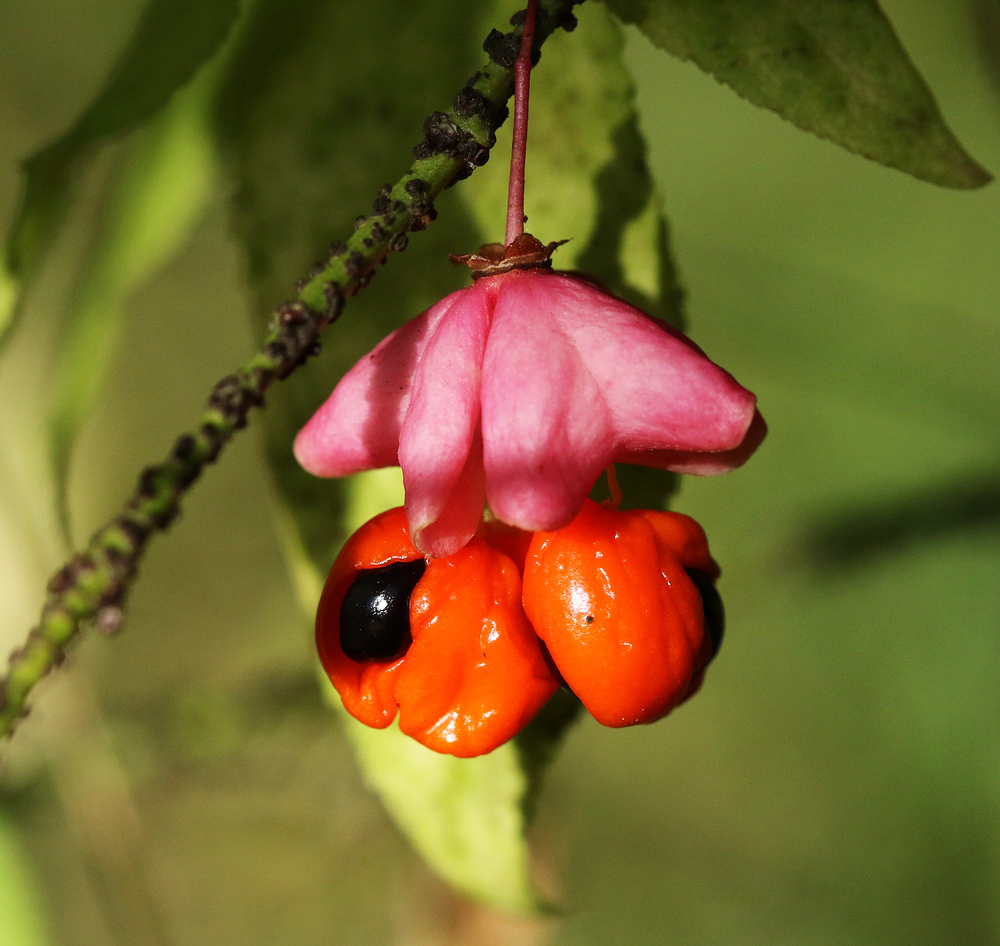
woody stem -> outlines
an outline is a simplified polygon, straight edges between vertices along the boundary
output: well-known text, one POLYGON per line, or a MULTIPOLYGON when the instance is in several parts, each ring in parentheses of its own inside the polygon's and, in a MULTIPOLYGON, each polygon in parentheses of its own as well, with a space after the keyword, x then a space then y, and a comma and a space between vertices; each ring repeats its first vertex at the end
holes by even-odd
POLYGON ((515 63, 514 112, 505 242, 507 246, 518 236, 524 233, 524 202, 526 149, 531 67, 531 56, 534 38, 537 0, 529 0, 526 10, 520 51, 515 63))

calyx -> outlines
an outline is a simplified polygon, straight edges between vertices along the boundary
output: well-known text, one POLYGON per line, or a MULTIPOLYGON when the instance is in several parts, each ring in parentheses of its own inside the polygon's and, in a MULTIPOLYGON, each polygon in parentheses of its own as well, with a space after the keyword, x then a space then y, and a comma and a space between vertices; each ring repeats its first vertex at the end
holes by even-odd
POLYGON ((506 245, 499 243, 491 243, 482 245, 475 254, 450 255, 451 262, 457 265, 467 265, 472 271, 472 279, 495 275, 517 269, 552 268, 551 256, 554 250, 568 241, 564 240, 552 242, 546 245, 529 233, 522 233, 506 245))

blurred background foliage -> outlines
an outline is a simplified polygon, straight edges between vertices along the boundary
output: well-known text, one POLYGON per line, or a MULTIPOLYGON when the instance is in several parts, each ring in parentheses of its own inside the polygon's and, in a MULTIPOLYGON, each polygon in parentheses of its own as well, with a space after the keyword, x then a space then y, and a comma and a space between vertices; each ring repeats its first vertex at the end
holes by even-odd
MULTIPOLYGON (((15 944, 340 943, 769 944, 991 944, 1000 940, 1000 460, 997 379, 1000 191, 946 192, 846 154, 741 101, 694 68, 667 58, 630 30, 627 43, 655 177, 667 207, 692 337, 758 395, 772 433, 748 467, 721 479, 684 481, 675 505, 704 523, 723 569, 729 628, 725 649, 699 698, 657 726, 612 732, 584 720, 571 731, 542 793, 534 838, 540 882, 563 912, 552 919, 511 919, 462 903, 421 865, 364 787, 316 684, 309 624, 300 615, 279 548, 259 429, 240 437, 191 495, 177 528, 150 548, 122 636, 87 640, 41 689, 32 716, 4 752, 0 823, 0 942, 15 944)), ((116 510, 140 467, 157 458, 196 415, 212 383, 248 355, 259 334, 246 312, 262 313, 296 274, 293 251, 262 278, 232 244, 226 192, 215 193, 178 252, 132 293, 101 401, 72 459, 68 516, 77 544, 116 510)), ((44 433, 54 382, 51 356, 111 171, 129 156, 114 148, 87 173, 81 201, 4 357, 0 377, 0 642, 12 647, 35 619, 47 575, 64 559, 44 433)), ((9 224, 18 192, 17 162, 59 132, 95 92, 138 16, 138 0, 41 1, 0 6, 0 225, 9 224)), ((1000 171, 1000 14, 990 0, 937 6, 894 0, 883 5, 962 143, 990 170, 1000 171)), ((462 30, 453 61, 428 64, 397 49, 341 103, 361 124, 342 124, 349 169, 343 205, 317 224, 337 239, 408 158, 364 143, 391 124, 411 144, 426 113, 447 103, 478 62, 488 20, 462 30)), ((439 201, 440 221, 386 269, 326 337, 328 371, 355 360, 378 335, 462 281, 443 255, 468 250, 479 234, 459 193, 475 179, 439 201)), ((342 47, 328 51, 366 77, 364 32, 344 20, 342 47)), ((509 138, 503 137, 480 185, 495 189, 509 138)), ((263 200, 260 227, 280 224, 279 193, 263 200)), ((365 15, 390 27, 399 7, 368 4, 365 15)), ((290 5, 286 28, 308 30, 290 5)), ((545 97, 545 55, 533 89, 545 97)))

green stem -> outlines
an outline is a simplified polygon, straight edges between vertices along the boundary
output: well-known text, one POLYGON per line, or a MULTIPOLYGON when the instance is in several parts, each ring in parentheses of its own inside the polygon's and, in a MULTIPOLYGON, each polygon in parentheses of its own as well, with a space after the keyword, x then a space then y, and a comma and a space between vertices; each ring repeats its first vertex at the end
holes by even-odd
MULTIPOLYGON (((235 432, 246 425, 250 409, 263 405, 264 393, 274 381, 285 378, 317 351, 320 332, 340 316, 346 300, 364 287, 390 252, 405 249, 408 233, 424 229, 435 217, 434 200, 445 188, 467 176, 486 161, 495 142, 495 130, 507 118, 507 104, 514 87, 514 65, 520 47, 521 31, 504 34, 494 30, 483 45, 490 59, 456 96, 450 113, 434 112, 424 124, 424 140, 414 148, 415 161, 393 188, 384 187, 346 244, 332 246, 332 256, 319 272, 300 283, 297 300, 278 307, 260 348, 244 365, 218 382, 195 429, 179 437, 164 462, 146 469, 120 512, 93 535, 85 550, 77 554, 51 577, 39 622, 10 657, 7 675, 0 680, 0 737, 8 737, 27 710, 28 697, 37 683, 61 662, 68 647, 88 621, 109 632, 118 629, 124 621, 123 604, 149 540, 169 526, 179 512, 181 500, 209 463, 214 462, 235 432)), ((572 7, 583 0, 540 0, 536 30, 539 45, 556 29, 574 27, 572 7)))

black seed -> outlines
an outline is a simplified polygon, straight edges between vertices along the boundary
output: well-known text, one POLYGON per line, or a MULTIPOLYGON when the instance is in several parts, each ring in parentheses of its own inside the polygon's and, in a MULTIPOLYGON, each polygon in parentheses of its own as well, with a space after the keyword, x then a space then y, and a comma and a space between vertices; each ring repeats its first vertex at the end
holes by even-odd
POLYGON ((714 658, 720 649, 724 635, 724 612, 723 603, 713 580, 704 572, 694 569, 686 569, 686 573, 691 579, 701 596, 705 620, 705 626, 712 642, 712 650, 710 659, 714 658))
POLYGON ((391 661, 403 655, 412 642, 409 620, 409 604, 411 593, 427 567, 423 558, 408 562, 398 562, 376 568, 359 571, 346 594, 340 610, 340 642, 342 651, 349 659, 360 662, 391 661))

